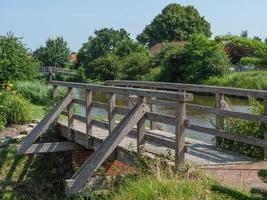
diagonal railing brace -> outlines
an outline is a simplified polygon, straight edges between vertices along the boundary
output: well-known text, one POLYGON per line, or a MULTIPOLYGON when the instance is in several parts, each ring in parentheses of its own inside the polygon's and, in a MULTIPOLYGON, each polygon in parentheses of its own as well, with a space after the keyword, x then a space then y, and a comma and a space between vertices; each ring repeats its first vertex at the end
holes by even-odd
POLYGON ((58 116, 68 105, 73 99, 72 93, 68 93, 68 94, 58 102, 56 104, 52 109, 38 124, 23 140, 17 147, 17 152, 18 154, 22 154, 26 152, 29 147, 35 142, 37 138, 41 135, 48 129, 50 125, 58 116))
POLYGON ((106 138, 96 150, 85 162, 77 172, 68 180, 66 180, 67 185, 66 186, 66 192, 69 194, 74 194, 80 191, 84 185, 88 182, 95 170, 97 170, 116 148, 123 139, 142 118, 146 114, 145 107, 145 101, 144 97, 140 97, 140 101, 136 104, 120 122, 114 129, 106 138))

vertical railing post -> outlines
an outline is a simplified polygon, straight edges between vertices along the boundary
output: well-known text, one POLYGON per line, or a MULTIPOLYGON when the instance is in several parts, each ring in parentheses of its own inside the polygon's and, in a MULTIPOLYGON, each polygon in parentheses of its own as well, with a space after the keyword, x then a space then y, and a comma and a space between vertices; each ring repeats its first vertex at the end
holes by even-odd
POLYGON ((91 143, 93 142, 89 142, 89 141, 93 141, 91 137, 92 135, 92 117, 91 112, 93 107, 92 104, 92 91, 90 90, 86 90, 85 96, 85 100, 86 106, 85 104, 86 112, 86 133, 88 141, 88 147, 93 144, 91 143))
POLYGON ((50 68, 48 68, 49 80, 50 83, 53 79, 52 69, 50 68))
MULTIPOLYGON (((151 120, 150 121, 150 129, 152 130, 156 130, 157 129, 157 125, 155 121, 151 120)), ((149 106, 150 112, 155 112, 156 111, 155 106, 153 103, 150 103, 150 108, 149 106)), ((152 101, 156 99, 157 98, 154 97, 150 98, 151 100, 152 101)))
POLYGON ((58 86, 57 85, 53 85, 53 90, 52 95, 54 100, 56 100, 57 96, 58 98, 59 93, 58 86))
MULTIPOLYGON (((267 96, 266 97, 265 96, 263 100, 264 106, 264 115, 267 116, 267 96)), ((265 126, 264 139, 267 140, 267 123, 265 123, 265 126)), ((267 147, 265 148, 264 149, 264 159, 267 159, 267 147)))
MULTIPOLYGON (((67 107, 68 121, 68 131, 70 139, 74 140, 72 131, 71 130, 72 126, 73 127, 74 114, 73 105, 73 101, 71 101, 67 107)), ((68 88, 68 93, 71 93, 73 96, 73 92, 72 88, 68 88)))
POLYGON ((175 116, 176 120, 175 133, 175 165, 177 166, 182 163, 184 162, 185 156, 185 129, 186 111, 186 103, 183 101, 179 102, 177 102, 176 107, 176 112, 175 116))
MULTIPOLYGON (((145 115, 137 124, 137 153, 138 157, 141 157, 142 155, 145 151, 145 122, 146 120, 145 115)), ((146 107, 146 99, 143 97, 139 97, 138 100, 138 102, 142 103, 142 106, 146 107)))
POLYGON ((109 135, 112 132, 115 127, 116 123, 115 115, 116 99, 116 95, 114 93, 110 93, 108 99, 108 113, 109 129, 109 135))
MULTIPOLYGON (((224 94, 218 93, 216 93, 215 100, 216 98, 215 107, 217 109, 224 109, 224 94)), ((224 128, 224 118, 222 116, 218 115, 216 115, 216 129, 221 130, 225 129, 224 128)), ((219 137, 215 137, 216 139, 216 147, 218 147, 220 143, 219 137)))

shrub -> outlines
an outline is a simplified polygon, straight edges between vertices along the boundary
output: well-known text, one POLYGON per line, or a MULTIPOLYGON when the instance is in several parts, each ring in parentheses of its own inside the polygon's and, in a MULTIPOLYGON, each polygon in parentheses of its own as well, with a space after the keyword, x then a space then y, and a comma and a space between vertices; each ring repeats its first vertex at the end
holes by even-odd
POLYGON ((51 87, 47 85, 43 82, 37 81, 16 81, 14 85, 15 85, 15 89, 17 93, 18 93, 33 103, 39 105, 46 105, 52 98, 52 87, 51 87))
POLYGON ((265 71, 249 71, 247 72, 236 72, 225 75, 221 77, 212 77, 209 79, 203 82, 203 84, 210 85, 222 86, 233 87, 251 89, 257 89, 266 90, 267 88, 267 72, 265 71))
MULTIPOLYGON (((264 138, 264 133, 265 129, 263 123, 258 121, 252 121, 229 118, 225 118, 225 127, 226 131, 227 131, 245 136, 249 136, 262 139, 264 138)), ((219 146, 222 148, 231 150, 251 157, 256 158, 262 159, 263 157, 263 148, 252 145, 242 143, 231 140, 220 138, 219 139, 219 146)), ((258 102, 254 99, 250 98, 249 101, 251 107, 251 112, 255 113, 256 114, 263 114, 263 106, 258 102)))
POLYGON ((19 95, 12 92, 4 91, 3 91, 0 96, 0 117, 1 125, 4 126, 14 123, 24 123, 30 120, 30 115, 29 111, 30 105, 28 101, 26 99, 19 95))

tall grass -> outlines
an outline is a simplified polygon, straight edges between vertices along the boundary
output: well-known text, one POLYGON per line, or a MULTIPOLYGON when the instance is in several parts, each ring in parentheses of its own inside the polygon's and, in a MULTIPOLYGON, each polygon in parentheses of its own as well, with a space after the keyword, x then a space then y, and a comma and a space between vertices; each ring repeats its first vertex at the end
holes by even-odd
POLYGON ((208 85, 222 86, 231 87, 243 88, 250 89, 257 89, 266 90, 267 88, 267 71, 249 71, 245 72, 236 72, 220 77, 213 77, 208 80, 204 81, 203 84, 208 85))

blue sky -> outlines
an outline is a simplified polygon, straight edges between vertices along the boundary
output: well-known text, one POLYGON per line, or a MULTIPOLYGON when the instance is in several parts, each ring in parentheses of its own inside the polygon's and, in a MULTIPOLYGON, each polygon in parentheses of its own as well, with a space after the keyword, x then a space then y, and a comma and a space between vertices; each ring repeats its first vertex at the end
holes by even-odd
POLYGON ((135 38, 144 28, 167 4, 176 2, 185 5, 193 5, 199 10, 200 14, 206 18, 211 24, 213 36, 229 33, 236 34, 240 34, 242 30, 248 30, 250 37, 256 35, 266 39, 267 35, 267 17, 266 12, 267 4, 267 0, 181 0, 177 1, 173 0, 99 0, 40 0, 0 0, 0 36, 10 31, 14 32, 16 36, 22 37, 28 48, 34 49, 44 44, 49 37, 63 36, 68 42, 73 51, 77 51, 89 36, 93 34, 94 30, 105 27, 124 28, 131 33, 131 37, 135 38))

